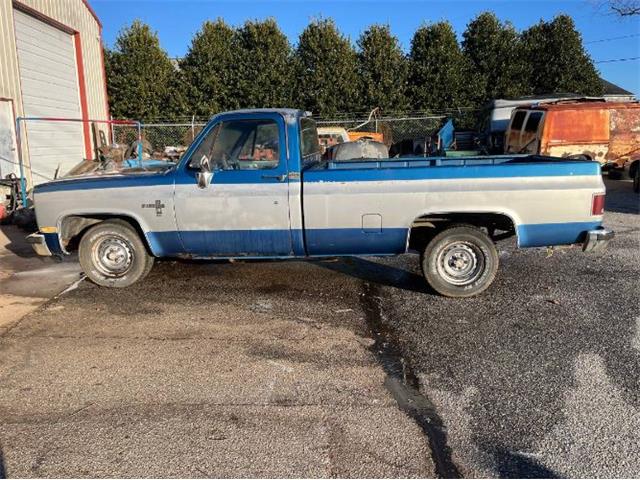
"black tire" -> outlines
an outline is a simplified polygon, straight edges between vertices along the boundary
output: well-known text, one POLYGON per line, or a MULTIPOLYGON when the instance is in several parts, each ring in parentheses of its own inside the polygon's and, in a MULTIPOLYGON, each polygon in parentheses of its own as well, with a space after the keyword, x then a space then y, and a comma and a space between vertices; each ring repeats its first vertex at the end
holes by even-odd
POLYGON ((623 171, 619 169, 613 169, 613 168, 608 171, 608 176, 609 180, 622 180, 623 178, 623 171))
POLYGON ((90 228, 82 237, 79 247, 79 261, 86 275, 95 283, 101 286, 120 288, 127 287, 147 276, 153 266, 154 258, 148 252, 137 231, 126 221, 115 219, 102 222, 90 228))
POLYGON ((634 160, 629 167, 629 176, 632 181, 633 191, 640 194, 640 160, 634 160))
POLYGON ((488 235, 478 228, 470 225, 452 225, 439 233, 427 244, 424 250, 421 261, 422 270, 426 280, 433 289, 442 295, 450 297, 470 297, 479 294, 488 288, 494 280, 497 273, 499 262, 497 251, 494 243, 488 235))

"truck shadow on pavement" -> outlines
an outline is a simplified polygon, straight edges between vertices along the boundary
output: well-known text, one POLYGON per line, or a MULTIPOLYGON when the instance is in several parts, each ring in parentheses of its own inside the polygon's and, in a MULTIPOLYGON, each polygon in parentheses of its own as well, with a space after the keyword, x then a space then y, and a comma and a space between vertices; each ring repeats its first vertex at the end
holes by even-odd
POLYGON ((26 243, 25 238, 28 234, 28 233, 13 225, 3 224, 5 225, 0 225, 0 237, 4 237, 6 238, 4 246, 5 249, 19 257, 24 258, 37 258, 37 255, 29 244, 26 243))
POLYGON ((499 478, 562 478, 552 470, 542 465, 534 459, 522 454, 503 448, 496 448, 492 453, 496 459, 499 459, 497 467, 499 478))
POLYGON ((428 285, 423 277, 418 274, 398 267, 377 262, 358 257, 346 257, 328 261, 317 261, 317 265, 332 271, 340 273, 368 282, 418 293, 423 293, 435 295, 435 293, 428 285))
MULTIPOLYGON (((281 260, 263 259, 236 259, 235 263, 259 264, 295 262, 301 261, 310 263, 334 272, 343 274, 362 281, 423 294, 437 295, 428 285, 422 275, 391 265, 367 259, 360 257, 330 257, 326 258, 281 260)), ((230 263, 227 259, 213 260, 187 259, 178 259, 179 263, 187 265, 201 266, 214 265, 224 265, 230 263)), ((266 289, 263 293, 273 293, 268 290, 278 289, 277 284, 266 289)))

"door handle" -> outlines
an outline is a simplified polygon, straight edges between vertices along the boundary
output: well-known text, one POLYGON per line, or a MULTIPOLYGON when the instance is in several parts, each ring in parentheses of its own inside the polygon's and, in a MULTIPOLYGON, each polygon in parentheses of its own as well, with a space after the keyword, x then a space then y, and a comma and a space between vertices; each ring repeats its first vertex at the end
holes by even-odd
POLYGON ((283 182, 287 179, 288 175, 286 174, 283 174, 279 175, 262 175, 262 179, 275 179, 279 181, 279 182, 283 182))

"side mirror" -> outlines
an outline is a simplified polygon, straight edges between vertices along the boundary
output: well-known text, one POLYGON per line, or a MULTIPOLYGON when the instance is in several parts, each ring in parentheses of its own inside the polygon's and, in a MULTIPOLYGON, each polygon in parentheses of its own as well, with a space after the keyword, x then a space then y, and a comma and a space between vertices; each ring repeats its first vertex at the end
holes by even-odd
POLYGON ((207 171, 200 171, 196 173, 196 177, 198 186, 200 189, 204 189, 208 187, 210 185, 213 178, 213 172, 207 171))

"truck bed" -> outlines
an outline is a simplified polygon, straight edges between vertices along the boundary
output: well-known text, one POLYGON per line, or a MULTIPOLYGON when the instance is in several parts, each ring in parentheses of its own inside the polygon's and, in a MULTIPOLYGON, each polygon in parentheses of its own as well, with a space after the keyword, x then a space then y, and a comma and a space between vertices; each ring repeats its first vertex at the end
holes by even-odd
POLYGON ((477 179, 532 178, 568 177, 601 176, 599 162, 539 156, 485 156, 458 158, 436 157, 419 157, 384 159, 360 159, 349 161, 327 161, 312 165, 302 171, 302 178, 305 183, 318 182, 380 181, 389 180, 403 181, 408 180, 436 180, 477 179))
POLYGON ((418 219, 453 211, 474 214, 485 212, 496 213, 508 217, 516 230, 520 247, 527 247, 576 243, 583 232, 598 226, 602 219, 591 216, 591 206, 594 193, 604 192, 598 162, 529 156, 495 156, 487 157, 448 158, 444 157, 425 158, 421 157, 330 162, 317 163, 302 172, 303 202, 307 251, 314 256, 334 253, 357 254, 401 253, 407 249, 409 229, 418 219))
POLYGON ((309 167, 306 171, 333 170, 372 169, 399 168, 439 167, 478 166, 488 166, 508 164, 520 164, 525 163, 529 164, 551 163, 555 164, 559 162, 575 165, 577 163, 586 163, 590 164, 596 162, 587 162, 583 160, 541 156, 537 155, 504 155, 488 156, 469 156, 460 158, 442 157, 404 157, 384 159, 361 159, 320 162, 309 167))

